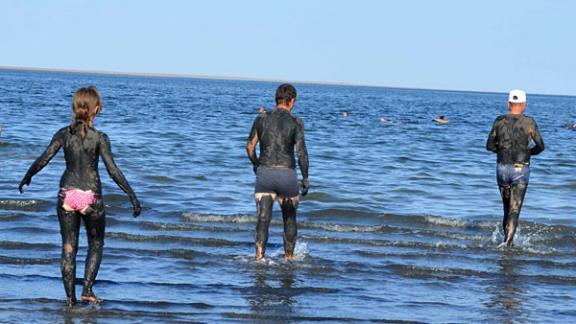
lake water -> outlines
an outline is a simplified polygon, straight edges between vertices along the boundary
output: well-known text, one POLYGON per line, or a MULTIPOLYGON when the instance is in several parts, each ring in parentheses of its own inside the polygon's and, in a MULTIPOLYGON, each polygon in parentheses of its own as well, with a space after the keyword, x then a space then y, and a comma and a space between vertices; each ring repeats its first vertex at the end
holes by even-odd
MULTIPOLYGON (((379 320, 437 322, 572 322, 576 320, 576 240, 574 158, 576 132, 562 128, 565 122, 575 122, 576 97, 528 95, 527 114, 537 119, 547 150, 533 159, 531 179, 514 248, 501 248, 501 202, 495 179, 495 155, 485 150, 486 139, 495 116, 506 112, 506 94, 296 84, 299 94, 294 114, 304 119, 310 162, 311 193, 302 201, 299 213, 299 237, 295 262, 283 262, 281 213, 275 206, 267 259, 254 262, 253 234, 255 226, 254 176, 245 152, 245 141, 260 104, 271 109, 277 83, 40 72, 0 71, 0 123, 4 128, 0 148, 0 322, 111 322, 115 323, 189 321, 212 322, 241 321, 297 322, 318 320, 351 321, 379 320), (35 178, 22 196, 17 191, 18 183, 34 159, 44 150, 54 132, 69 123, 71 96, 79 86, 97 85, 103 97, 104 109, 94 126, 110 136, 116 160, 142 201, 144 210, 140 218, 132 219, 129 201, 101 168, 107 212, 107 235, 103 261, 94 290, 105 302, 98 306, 79 306, 67 313, 64 309, 65 296, 60 276, 60 237, 55 205, 59 179, 65 167, 62 152, 35 178), (451 122, 442 126, 431 122, 436 115, 445 115, 451 122), (341 117, 344 110, 351 112, 350 118, 341 117)), ((82 275, 87 239, 81 230, 78 276, 82 275)))

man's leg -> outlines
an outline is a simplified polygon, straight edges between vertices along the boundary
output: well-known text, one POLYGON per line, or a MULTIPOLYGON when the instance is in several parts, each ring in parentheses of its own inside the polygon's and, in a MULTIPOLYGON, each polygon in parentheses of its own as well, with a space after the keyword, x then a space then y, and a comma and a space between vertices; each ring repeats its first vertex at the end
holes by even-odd
POLYGON ((502 226, 505 237, 504 241, 506 241, 506 237, 507 229, 508 219, 510 208, 510 201, 511 189, 510 185, 499 185, 499 188, 501 195, 503 206, 503 219, 502 226))
POLYGON ((509 211, 508 216, 506 222, 505 241, 507 246, 511 246, 514 238, 515 233, 517 228, 519 215, 522 207, 525 195, 527 188, 527 184, 512 184, 510 191, 510 196, 509 211))
POLYGON ((286 260, 292 260, 297 238, 297 225, 296 218, 297 210, 299 202, 299 196, 289 198, 280 198, 279 201, 282 210, 284 229, 283 239, 284 243, 285 257, 286 260))
POLYGON ((264 256, 268 238, 269 225, 271 220, 273 206, 276 195, 273 193, 256 193, 255 195, 257 211, 257 221, 255 237, 256 260, 261 260, 264 256))

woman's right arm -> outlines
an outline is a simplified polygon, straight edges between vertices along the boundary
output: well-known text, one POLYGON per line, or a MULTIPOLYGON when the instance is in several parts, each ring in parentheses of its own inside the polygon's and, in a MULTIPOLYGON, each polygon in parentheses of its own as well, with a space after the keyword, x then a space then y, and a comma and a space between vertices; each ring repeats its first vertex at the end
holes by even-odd
POLYGON ((99 146, 101 155, 105 165, 108 172, 111 177, 120 188, 126 193, 127 193, 132 204, 134 209, 133 216, 138 217, 141 211, 141 207, 136 195, 123 174, 116 164, 113 158, 111 147, 109 139, 107 135, 102 133, 100 138, 100 142, 99 146))
POLYGON ((20 183, 19 188, 20 193, 23 193, 23 189, 24 185, 28 186, 31 182, 32 177, 44 168, 49 162, 57 153, 62 146, 64 135, 65 130, 59 130, 53 137, 50 143, 46 149, 41 156, 37 158, 31 166, 26 174, 20 183))

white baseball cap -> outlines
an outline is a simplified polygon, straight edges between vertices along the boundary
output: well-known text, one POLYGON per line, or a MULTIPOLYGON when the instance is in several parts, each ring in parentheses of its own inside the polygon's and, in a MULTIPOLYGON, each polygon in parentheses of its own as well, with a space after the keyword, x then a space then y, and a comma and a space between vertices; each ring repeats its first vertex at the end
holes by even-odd
POLYGON ((511 103, 522 103, 526 102, 526 94, 525 92, 521 90, 515 89, 516 90, 511 90, 509 93, 509 97, 508 101, 511 103))

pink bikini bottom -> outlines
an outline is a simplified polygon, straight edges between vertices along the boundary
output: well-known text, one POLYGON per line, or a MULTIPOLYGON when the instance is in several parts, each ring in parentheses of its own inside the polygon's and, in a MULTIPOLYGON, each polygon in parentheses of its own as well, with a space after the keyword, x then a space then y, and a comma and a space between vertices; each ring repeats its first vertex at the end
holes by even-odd
POLYGON ((89 190, 87 192, 79 189, 71 188, 69 189, 64 189, 60 192, 60 196, 63 200, 64 209, 69 209, 65 207, 68 207, 75 211, 80 211, 84 209, 95 202, 96 198, 95 193, 89 190))

